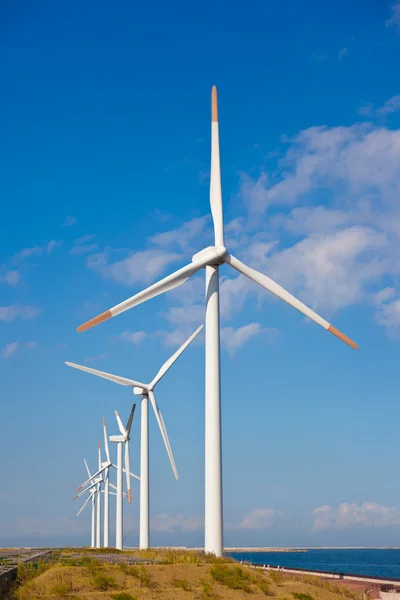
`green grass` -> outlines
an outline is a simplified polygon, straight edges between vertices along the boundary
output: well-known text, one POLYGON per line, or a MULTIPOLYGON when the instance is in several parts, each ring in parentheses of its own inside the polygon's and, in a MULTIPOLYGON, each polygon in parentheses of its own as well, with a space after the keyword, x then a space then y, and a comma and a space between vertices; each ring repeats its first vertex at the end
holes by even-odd
POLYGON ((114 600, 137 600, 137 598, 126 592, 118 592, 113 594, 112 593, 111 598, 114 600))

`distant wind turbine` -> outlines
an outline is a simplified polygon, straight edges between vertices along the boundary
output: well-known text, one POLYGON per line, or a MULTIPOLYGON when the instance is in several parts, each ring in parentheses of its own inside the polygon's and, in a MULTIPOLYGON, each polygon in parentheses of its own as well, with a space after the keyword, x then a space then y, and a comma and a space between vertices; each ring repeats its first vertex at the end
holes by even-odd
POLYGON ((222 556, 223 548, 222 483, 221 425, 220 380, 220 322, 219 299, 219 267, 225 263, 290 305, 353 348, 358 349, 357 344, 287 291, 269 277, 251 268, 230 254, 225 246, 220 168, 219 135, 217 93, 215 85, 212 90, 211 162, 210 185, 210 203, 214 227, 215 245, 204 249, 193 256, 191 263, 147 288, 78 327, 77 331, 84 331, 158 295, 180 285, 202 268, 206 268, 206 369, 205 430, 205 550, 218 556, 222 556))
POLYGON ((160 429, 170 462, 176 479, 178 479, 178 475, 171 447, 162 415, 155 398, 154 391, 155 387, 183 352, 200 332, 204 326, 200 326, 182 345, 162 366, 153 380, 148 384, 143 383, 72 363, 66 362, 68 366, 90 373, 109 380, 121 385, 132 387, 134 394, 142 396, 141 409, 141 438, 140 501, 140 549, 149 549, 149 454, 148 429, 149 425, 148 416, 148 404, 149 398, 160 429))

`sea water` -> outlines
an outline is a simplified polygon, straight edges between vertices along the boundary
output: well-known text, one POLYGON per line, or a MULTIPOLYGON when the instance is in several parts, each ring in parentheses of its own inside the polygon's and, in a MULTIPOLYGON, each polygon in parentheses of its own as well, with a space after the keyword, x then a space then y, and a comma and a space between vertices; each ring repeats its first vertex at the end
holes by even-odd
POLYGON ((288 567, 326 572, 325 571, 374 577, 400 578, 400 549, 313 549, 305 552, 233 552, 227 553, 237 560, 249 561, 254 564, 288 567))

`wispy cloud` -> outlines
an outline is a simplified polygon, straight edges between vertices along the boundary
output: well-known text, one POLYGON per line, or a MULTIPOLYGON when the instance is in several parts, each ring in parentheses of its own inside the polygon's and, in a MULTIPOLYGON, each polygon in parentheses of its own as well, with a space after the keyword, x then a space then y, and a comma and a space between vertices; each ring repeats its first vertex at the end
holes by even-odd
POLYGON ((89 268, 99 273, 104 277, 112 280, 120 284, 130 286, 137 283, 148 284, 161 275, 167 266, 177 261, 182 256, 175 252, 156 248, 132 253, 126 258, 112 262, 111 257, 111 251, 102 252, 89 256, 87 260, 87 264, 89 268))
POLYGON ((370 118, 378 118, 376 119, 383 123, 387 116, 399 111, 400 109, 400 95, 396 95, 387 100, 382 106, 375 107, 373 103, 368 103, 364 104, 359 108, 357 112, 362 116, 370 118))
POLYGON ((17 304, 12 305, 0 307, 0 321, 4 321, 11 322, 18 318, 27 319, 34 319, 39 315, 41 311, 35 307, 17 304))
POLYGON ((1 355, 0 355, 2 359, 6 359, 10 358, 13 354, 15 354, 18 348, 18 342, 13 342, 8 344, 7 344, 4 349, 1 353, 1 355))
POLYGON ((314 517, 313 530, 338 529, 343 529, 356 526, 371 527, 384 527, 400 525, 400 509, 395 507, 389 507, 372 502, 363 502, 362 504, 350 503, 342 503, 337 509, 329 505, 324 505, 316 508, 313 512, 314 517))
POLYGON ((394 25, 398 27, 400 27, 400 2, 398 1, 397 1, 392 4, 391 9, 391 16, 386 22, 386 26, 389 26, 394 25))
POLYGON ((349 48, 345 47, 341 49, 338 55, 338 59, 341 60, 347 55, 348 55, 348 49, 349 48))
POLYGON ((170 532, 191 531, 195 531, 200 529, 204 526, 202 518, 198 516, 186 517, 181 514, 175 515, 170 515, 165 513, 161 513, 155 515, 151 520, 151 530, 159 532, 170 532))
POLYGON ((14 342, 7 344, 3 350, 0 354, 0 358, 5 359, 9 358, 15 354, 19 348, 33 349, 38 346, 37 342, 33 341, 29 341, 21 344, 18 342, 14 342))
POLYGON ((227 349, 230 355, 233 356, 237 350, 241 349, 250 339, 256 336, 265 335, 264 339, 270 343, 276 338, 278 331, 274 328, 263 328, 260 323, 250 323, 236 329, 232 327, 225 327, 221 329, 221 342, 227 349))
POLYGON ((86 364, 93 364, 101 361, 107 358, 108 358, 109 354, 108 353, 104 353, 96 356, 84 358, 83 362, 86 364))
POLYGON ((281 511, 277 511, 273 509, 269 508, 261 508, 259 509, 255 509, 245 515, 239 526, 240 529, 259 530, 267 529, 276 523, 277 520, 281 519, 285 514, 281 511))
POLYGON ((40 256, 46 253, 50 253, 54 249, 62 245, 64 243, 61 241, 52 240, 42 246, 36 246, 28 248, 24 248, 19 251, 14 255, 14 259, 21 260, 33 256, 40 256))
POLYGON ((124 331, 117 338, 129 342, 135 345, 139 345, 148 335, 145 331, 138 331, 134 332, 124 331))
POLYGON ((73 225, 77 222, 77 219, 75 217, 71 216, 67 216, 64 220, 61 225, 61 227, 69 227, 73 225))
POLYGON ((85 235, 73 240, 73 245, 70 251, 70 254, 77 255, 89 254, 89 253, 93 252, 98 249, 98 244, 93 242, 94 234, 85 235))
POLYGON ((21 278, 20 273, 16 270, 12 269, 8 269, 4 266, 0 268, 0 283, 1 283, 7 284, 13 286, 17 286, 21 278))

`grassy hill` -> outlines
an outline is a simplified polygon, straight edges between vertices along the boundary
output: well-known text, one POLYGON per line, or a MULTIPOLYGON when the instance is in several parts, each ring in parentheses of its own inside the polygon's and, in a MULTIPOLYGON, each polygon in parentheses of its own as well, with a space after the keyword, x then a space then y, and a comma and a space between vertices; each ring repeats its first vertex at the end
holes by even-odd
POLYGON ((317 578, 288 576, 276 571, 265 573, 260 570, 239 565, 230 559, 217 559, 193 552, 173 551, 125 552, 111 557, 102 553, 84 553, 80 550, 65 552, 57 556, 54 563, 39 563, 37 570, 28 565, 21 566, 14 595, 16 600, 150 600, 242 600, 246 598, 253 600, 341 600, 345 597, 355 600, 356 596, 344 588, 335 588, 317 578), (137 556, 139 560, 155 561, 150 564, 126 564, 131 558, 133 562, 137 556))

